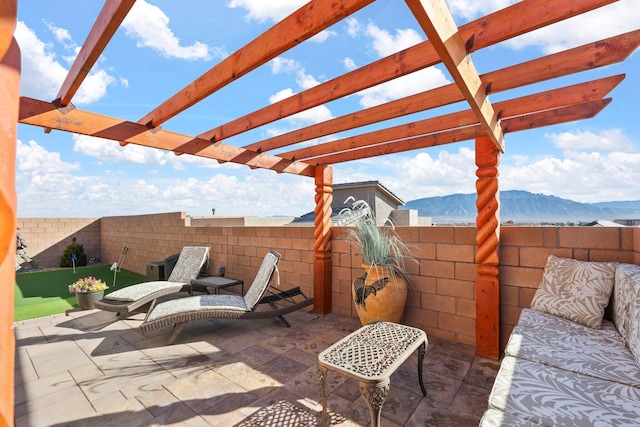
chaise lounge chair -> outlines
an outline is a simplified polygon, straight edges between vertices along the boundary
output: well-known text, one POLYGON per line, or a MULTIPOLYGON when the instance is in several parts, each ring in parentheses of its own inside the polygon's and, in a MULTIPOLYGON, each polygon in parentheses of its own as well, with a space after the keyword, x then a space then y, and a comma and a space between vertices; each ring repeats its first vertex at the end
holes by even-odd
POLYGON ((149 312, 157 302, 158 298, 191 289, 190 281, 198 276, 202 267, 209 257, 209 247, 185 246, 181 252, 173 270, 166 281, 153 281, 140 283, 123 288, 108 294, 101 300, 93 304, 96 308, 107 311, 128 314, 135 312, 149 312))
POLYGON ((142 333, 163 327, 175 325, 175 329, 167 344, 171 345, 189 321, 219 318, 242 319, 257 319, 278 317, 286 326, 290 326, 283 315, 313 304, 313 298, 307 298, 297 287, 288 291, 274 292, 270 296, 263 297, 274 275, 277 274, 277 266, 280 256, 278 252, 272 250, 265 255, 260 268, 251 286, 245 296, 239 295, 223 295, 217 294, 192 296, 163 302, 158 304, 150 311, 140 327, 142 333), (257 309, 261 305, 268 305, 269 308, 257 309))

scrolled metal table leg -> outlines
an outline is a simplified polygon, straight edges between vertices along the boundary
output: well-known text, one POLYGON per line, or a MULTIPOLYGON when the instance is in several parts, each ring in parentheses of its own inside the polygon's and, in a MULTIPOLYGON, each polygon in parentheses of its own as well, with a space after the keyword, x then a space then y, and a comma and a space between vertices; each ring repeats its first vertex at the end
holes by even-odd
POLYGON ((371 427, 378 427, 380 424, 380 418, 381 410, 390 388, 390 382, 389 378, 386 378, 381 381, 374 384, 362 382, 359 382, 360 391, 370 410, 371 422, 371 427))
POLYGON ((327 373, 327 369, 323 368, 318 365, 317 368, 317 372, 321 387, 322 399, 322 404, 323 408, 322 413, 322 418, 320 426, 324 427, 326 425, 327 417, 327 401, 326 397, 325 388, 327 373))
POLYGON ((418 349, 418 369, 419 381, 421 389, 423 396, 426 396, 427 394, 423 381, 423 360, 425 355, 426 349, 426 344, 424 341, 418 349))

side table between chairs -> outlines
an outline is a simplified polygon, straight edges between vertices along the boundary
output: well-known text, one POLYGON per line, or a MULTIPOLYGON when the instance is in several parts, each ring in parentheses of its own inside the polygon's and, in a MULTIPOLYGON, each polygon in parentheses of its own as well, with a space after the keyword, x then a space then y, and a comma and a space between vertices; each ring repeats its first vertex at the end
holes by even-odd
POLYGON ((321 385, 323 409, 321 426, 326 426, 327 416, 327 402, 325 390, 327 371, 332 370, 343 374, 358 380, 360 391, 370 410, 372 427, 379 427, 381 410, 390 388, 390 376, 417 348, 418 352, 418 377, 422 393, 426 397, 426 390, 423 383, 422 366, 427 344, 427 336, 423 330, 399 324, 387 322, 377 322, 362 327, 331 346, 318 355, 318 374, 321 385))
POLYGON ((243 280, 224 277, 218 276, 210 276, 206 277, 203 277, 191 280, 191 289, 190 293, 193 294, 193 291, 199 288, 201 289, 204 288, 205 292, 211 294, 212 289, 214 294, 218 294, 220 289, 223 289, 231 286, 240 285, 241 287, 241 291, 240 295, 244 295, 244 282, 243 280))

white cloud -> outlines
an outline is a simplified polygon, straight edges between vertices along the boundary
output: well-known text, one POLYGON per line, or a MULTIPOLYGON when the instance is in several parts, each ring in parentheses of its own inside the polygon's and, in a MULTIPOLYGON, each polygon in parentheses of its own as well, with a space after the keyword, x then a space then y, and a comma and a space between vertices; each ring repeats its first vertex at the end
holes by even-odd
POLYGON ((126 163, 155 166, 164 166, 168 161, 168 153, 158 149, 131 144, 122 147, 118 142, 110 140, 83 135, 73 134, 74 146, 74 151, 88 156, 97 158, 103 161, 111 163, 126 163))
POLYGON ((27 146, 18 139, 17 144, 16 158, 18 170, 30 174, 41 174, 45 175, 62 173, 67 174, 73 171, 79 170, 81 167, 79 163, 70 163, 62 161, 59 152, 49 152, 35 141, 31 140, 27 146))
POLYGON ((381 29, 375 25, 370 23, 366 29, 366 35, 372 39, 372 46, 380 58, 385 57, 417 44, 423 41, 423 37, 414 30, 410 28, 406 29, 396 29, 396 34, 394 35, 383 29, 381 29))
MULTIPOLYGON (((361 98, 360 103, 363 108, 368 108, 450 83, 448 79, 440 69, 433 67, 425 69, 364 90, 358 93, 361 98)), ((366 28, 366 35, 371 38, 373 48, 380 57, 385 57, 419 43, 422 41, 422 37, 413 29, 397 29, 395 36, 371 23, 366 28)))
POLYGON ((548 157, 525 165, 514 166, 505 162, 500 168, 500 174, 504 189, 518 189, 561 197, 581 202, 591 202, 621 200, 635 200, 640 199, 640 191, 637 187, 629 184, 640 181, 640 153, 632 153, 613 152, 606 154, 595 152, 587 152, 565 151, 563 158, 548 157))
MULTIPOLYGON (((271 62, 272 74, 294 74, 296 77, 296 83, 301 89, 305 90, 318 85, 318 81, 311 75, 306 73, 301 64, 297 61, 281 57, 276 57, 271 62)), ((285 118, 285 120, 291 125, 297 126, 317 123, 331 119, 333 116, 329 108, 324 105, 320 105, 285 118)), ((270 105, 291 96, 295 93, 290 87, 277 92, 269 98, 270 105)), ((284 129, 271 129, 267 132, 273 136, 287 131, 284 129)))
MULTIPOLYGON (((76 200, 79 188, 85 184, 87 180, 76 176, 77 172, 81 170, 81 164, 66 162, 62 160, 59 152, 50 152, 33 140, 26 144, 18 140, 16 150, 17 169, 16 174, 16 187, 19 203, 19 216, 54 216, 60 206, 72 206, 67 202, 76 200)), ((83 216, 77 212, 72 216, 83 216)))
MULTIPOLYGON (((74 151, 85 155, 99 159, 100 162, 112 164, 134 164, 155 167, 171 166, 175 170, 184 170, 187 164, 192 167, 207 168, 218 168, 222 166, 215 160, 203 157, 194 156, 186 154, 178 156, 171 152, 150 147, 142 146, 134 144, 128 144, 124 147, 115 141, 83 135, 73 134, 74 146, 74 151)), ((227 169, 236 167, 234 163, 230 163, 225 166, 227 169)))
POLYGON ((311 75, 306 73, 304 67, 297 61, 281 57, 276 57, 271 62, 271 69, 273 74, 294 74, 296 77, 296 83, 303 89, 308 89, 317 85, 320 83, 311 75))
POLYGON ((83 82, 77 94, 73 99, 73 102, 80 105, 85 104, 89 104, 99 100, 106 95, 108 86, 112 85, 117 80, 111 76, 103 69, 96 69, 88 75, 83 82))
POLYGON ((289 73, 296 72, 301 69, 301 65, 296 60, 289 59, 282 57, 275 57, 271 62, 271 69, 273 74, 289 73))
MULTIPOLYGON (((306 110, 288 117, 285 119, 291 126, 297 126, 313 124, 325 121, 334 118, 330 111, 325 105, 319 105, 319 106, 306 110)), ((280 91, 270 97, 269 99, 270 105, 295 94, 291 88, 287 88, 280 91)), ((287 132, 284 129, 269 129, 269 135, 273 136, 287 132)))
POLYGON ((549 139, 555 147, 565 150, 595 150, 608 152, 615 151, 630 153, 636 151, 633 141, 624 135, 620 129, 616 129, 604 130, 596 134, 590 131, 583 131, 579 129, 571 132, 553 133, 548 133, 544 136, 549 139))
POLYGON ((465 22, 474 18, 488 14, 517 2, 517 0, 484 0, 480 1, 474 0, 447 0, 447 4, 451 12, 455 16, 459 16, 465 19, 465 22))
POLYGON ((334 37, 338 35, 337 32, 330 30, 324 30, 309 39, 309 41, 317 43, 323 43, 330 37, 334 37))
POLYGON ((353 17, 349 17, 346 21, 347 25, 347 34, 354 38, 358 36, 362 30, 362 26, 360 23, 357 19, 353 17))
POLYGON ((475 154, 473 150, 466 147, 461 147, 451 152, 444 150, 439 151, 435 158, 427 152, 419 152, 413 158, 403 157, 392 162, 397 182, 389 182, 390 188, 397 188, 400 194, 406 194, 407 189, 411 188, 411 199, 432 196, 436 196, 473 191, 476 177, 475 154))
MULTIPOLYGON (((22 62, 21 83, 21 95, 47 100, 54 100, 68 72, 66 68, 59 62, 53 45, 47 44, 40 40, 34 31, 26 26, 23 22, 18 21, 14 34, 20 46, 22 62)), ((81 86, 73 99, 73 103, 79 105, 86 104, 97 101, 106 95, 107 88, 115 82, 114 78, 96 64, 81 86)), ((74 53, 72 59, 74 59, 78 49, 76 45, 70 41, 69 33, 50 24, 57 38, 66 43, 66 50, 72 49, 74 53)))
POLYGON ((432 150, 392 156, 383 156, 372 159, 366 159, 353 163, 336 165, 335 178, 336 183, 375 180, 379 181, 402 199, 408 201, 425 197, 441 196, 458 193, 472 193, 475 189, 475 155, 473 150, 467 147, 452 147, 450 151, 444 150, 436 151, 432 150))
POLYGON ((415 72, 359 92, 358 94, 361 98, 360 103, 363 108, 368 108, 397 99, 451 83, 440 69, 434 67, 430 67, 425 69, 415 72))
POLYGON ((272 0, 268 1, 260 0, 231 0, 227 6, 231 8, 242 8, 248 11, 246 18, 249 20, 255 20, 261 22, 269 21, 278 22, 298 9, 308 2, 305 0, 272 0))
POLYGON ((63 28, 58 27, 50 23, 47 23, 47 26, 54 35, 57 41, 62 43, 65 42, 69 42, 71 48, 75 47, 75 44, 68 30, 63 28))
POLYGON ((640 9, 637 0, 620 0, 620 1, 581 15, 520 36, 505 43, 512 48, 518 50, 533 46, 537 46, 546 54, 560 51, 637 29, 640 24, 640 9))
POLYGON ((143 0, 137 0, 122 24, 128 35, 138 40, 137 47, 149 47, 170 58, 177 58, 191 60, 209 60, 215 56, 222 57, 226 56, 221 48, 210 48, 204 43, 196 41, 191 46, 182 46, 179 39, 173 32, 169 26, 170 19, 159 7, 150 4, 143 0))
POLYGON ((355 62, 352 58, 348 57, 347 57, 343 59, 343 61, 344 67, 349 71, 353 70, 357 68, 357 66, 355 62))
POLYGON ((291 96, 295 94, 291 88, 286 88, 276 93, 269 98, 269 103, 272 104, 278 102, 291 96))
MULTIPOLYGON (((254 20, 262 23, 269 21, 275 23, 280 21, 288 16, 306 4, 309 0, 271 0, 267 1, 261 0, 231 0, 227 6, 231 8, 240 8, 244 9, 248 12, 245 18, 249 21, 254 20)), ((323 30, 308 40, 319 44, 325 42, 329 37, 336 36, 336 32, 329 30, 323 30)))
POLYGON ((18 140, 17 149, 17 159, 18 165, 16 183, 19 201, 19 217, 97 217, 109 215, 125 215, 144 213, 184 211, 193 215, 208 215, 214 207, 218 215, 251 215, 260 216, 283 215, 296 216, 313 210, 314 185, 312 179, 257 169, 246 175, 237 176, 223 173, 218 173, 205 179, 191 177, 183 178, 165 178, 157 176, 151 181, 140 178, 131 178, 128 174, 108 169, 83 167, 78 163, 71 163, 61 160, 60 152, 50 152, 33 140, 25 144, 18 140), (263 197, 267 194, 288 194, 288 198, 263 197))
MULTIPOLYGON (((640 153, 631 146, 635 144, 617 130, 605 130, 589 136, 594 139, 583 145, 575 143, 565 135, 563 151, 558 157, 548 155, 536 158, 519 153, 514 155, 508 152, 501 156, 499 168, 499 185, 501 190, 522 190, 556 196, 580 202, 595 202, 619 200, 640 200, 640 187, 634 184, 640 182, 640 153), (603 135, 622 143, 606 143, 597 150, 603 135)), ((446 150, 429 149, 410 155, 384 156, 346 165, 338 165, 335 174, 337 182, 378 180, 405 201, 428 197, 448 195, 458 193, 469 194, 475 192, 476 173, 475 154, 472 145, 457 148, 453 147, 446 150)), ((576 129, 571 135, 589 134, 576 129)))
POLYGON ((35 97, 40 99, 53 100, 55 97, 65 77, 67 70, 57 61, 55 52, 53 51, 52 46, 48 46, 38 38, 34 31, 29 28, 22 22, 18 20, 14 34, 20 46, 22 62, 21 81, 21 95, 35 97))

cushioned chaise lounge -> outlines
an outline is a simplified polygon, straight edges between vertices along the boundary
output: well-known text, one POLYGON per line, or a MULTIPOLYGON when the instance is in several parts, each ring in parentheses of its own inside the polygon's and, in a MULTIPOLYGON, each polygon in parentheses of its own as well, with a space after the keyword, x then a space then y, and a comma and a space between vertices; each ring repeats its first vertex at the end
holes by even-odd
POLYGON ((127 314, 138 311, 147 311, 151 310, 159 298, 190 289, 190 282, 197 277, 202 267, 209 257, 209 247, 186 246, 182 250, 172 272, 166 281, 151 281, 129 286, 106 295, 103 299, 94 304, 96 308, 107 311, 127 314))
POLYGON ((163 327, 175 325, 175 331, 167 343, 171 345, 189 321, 218 318, 243 319, 253 319, 279 317, 285 325, 289 326, 283 315, 313 304, 313 298, 308 298, 297 288, 287 291, 279 292, 263 297, 277 269, 280 254, 273 250, 265 255, 260 268, 251 286, 245 296, 239 295, 216 294, 212 295, 200 295, 166 301, 158 304, 151 310, 140 327, 141 332, 146 332, 163 327), (256 308, 262 304, 269 305, 270 309, 260 310, 256 308), (280 306, 275 303, 281 302, 280 306))

